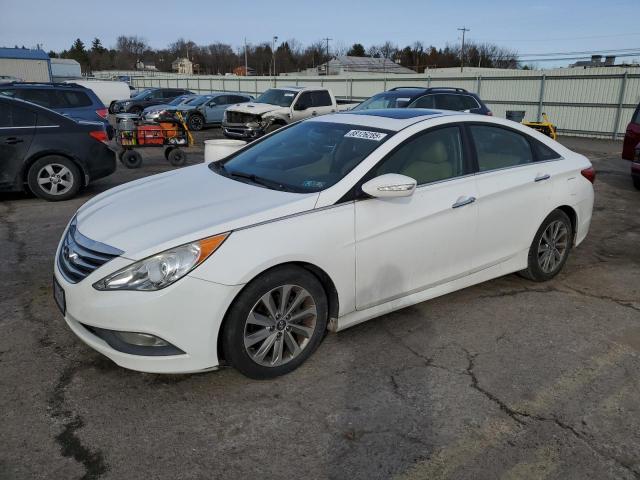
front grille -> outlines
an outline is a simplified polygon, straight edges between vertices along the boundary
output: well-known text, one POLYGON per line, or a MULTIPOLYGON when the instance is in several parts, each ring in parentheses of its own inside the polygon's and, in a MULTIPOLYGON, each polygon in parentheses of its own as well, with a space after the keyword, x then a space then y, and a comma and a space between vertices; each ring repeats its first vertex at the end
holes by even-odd
POLYGON ((74 221, 69 227, 61 246, 58 258, 58 266, 65 279, 72 283, 78 283, 95 270, 117 256, 120 256, 123 252, 115 248, 90 239, 81 234, 77 229, 74 221))
POLYGON ((226 119, 227 123, 234 124, 242 124, 250 122, 260 122, 261 117, 257 115, 239 112, 227 111, 226 114, 226 119))

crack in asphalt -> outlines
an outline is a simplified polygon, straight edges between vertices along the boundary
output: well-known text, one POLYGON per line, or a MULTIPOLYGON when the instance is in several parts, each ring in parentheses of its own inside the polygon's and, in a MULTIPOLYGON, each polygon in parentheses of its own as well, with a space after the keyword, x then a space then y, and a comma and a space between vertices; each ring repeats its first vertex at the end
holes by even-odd
MULTIPOLYGON (((49 396, 48 403, 49 416, 53 419, 63 419, 61 432, 54 436, 55 441, 60 447, 62 457, 71 457, 86 468, 82 480, 95 480, 108 471, 108 467, 100 450, 95 451, 83 444, 76 432, 85 425, 83 418, 66 407, 65 393, 66 387, 70 384, 77 372, 94 364, 72 364, 65 367, 58 378, 57 382, 49 396)), ((0 216, 7 229, 7 241, 15 246, 16 252, 17 266, 24 265, 27 259, 26 242, 19 236, 17 225, 11 218, 15 213, 15 208, 12 203, 4 203, 4 210, 0 216)), ((38 344, 45 348, 50 348, 59 357, 64 358, 64 349, 50 340, 47 330, 47 323, 37 319, 33 309, 35 299, 21 294, 18 303, 26 321, 36 324, 40 324, 45 333, 36 339, 38 344)), ((27 277, 17 268, 17 276, 27 277)))
POLYGON ((494 403, 506 414, 522 427, 529 425, 523 418, 538 421, 551 422, 563 430, 569 432, 576 438, 580 440, 593 451, 603 458, 613 462, 633 475, 636 479, 640 479, 640 470, 636 470, 632 465, 604 451, 593 444, 591 439, 571 425, 561 420, 555 414, 549 417, 532 413, 522 410, 518 410, 511 407, 497 396, 485 388, 480 386, 478 378, 474 371, 475 365, 475 360, 479 354, 468 352, 470 351, 460 345, 461 350, 465 353, 468 363, 466 374, 471 378, 471 387, 482 394, 488 399, 494 403))

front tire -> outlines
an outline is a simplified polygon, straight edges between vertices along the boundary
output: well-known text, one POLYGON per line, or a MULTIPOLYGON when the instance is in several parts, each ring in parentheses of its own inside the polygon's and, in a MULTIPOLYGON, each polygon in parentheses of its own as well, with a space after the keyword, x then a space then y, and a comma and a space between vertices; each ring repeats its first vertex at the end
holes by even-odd
POLYGON ((537 282, 548 281, 557 275, 563 268, 568 258, 573 242, 573 227, 567 214, 560 210, 554 210, 543 222, 537 232, 529 249, 527 269, 520 272, 524 277, 537 282))
POLYGON ((248 284, 235 300, 228 312, 222 334, 222 343, 225 359, 244 375, 256 379, 264 379, 273 378, 290 372, 302 364, 317 348, 323 337, 327 322, 328 310, 326 294, 320 282, 313 274, 302 268, 295 266, 287 266, 266 272, 248 284))
POLYGON ((185 152, 179 148, 174 148, 169 151, 166 155, 167 159, 172 166, 179 167, 185 165, 187 160, 187 156, 185 152))
POLYGON ((67 158, 55 155, 51 155, 39 159, 28 169, 27 178, 28 185, 32 193, 41 198, 48 201, 61 201, 69 199, 75 196, 79 190, 82 184, 82 175, 78 166, 72 161, 67 158))
POLYGON ((120 158, 122 163, 126 168, 133 169, 140 168, 143 162, 142 157, 140 153, 134 150, 129 149, 120 154, 120 158))
POLYGON ((193 114, 191 115, 190 115, 187 123, 189 130, 194 131, 199 131, 203 129, 204 125, 204 118, 202 115, 198 114, 193 114))

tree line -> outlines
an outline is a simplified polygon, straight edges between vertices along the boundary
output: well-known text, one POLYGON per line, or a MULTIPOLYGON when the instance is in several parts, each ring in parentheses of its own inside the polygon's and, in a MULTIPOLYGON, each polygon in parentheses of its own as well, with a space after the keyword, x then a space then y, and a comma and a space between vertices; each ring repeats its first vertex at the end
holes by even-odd
MULTIPOLYGON (((258 75, 269 75, 274 73, 274 59, 276 73, 294 72, 319 66, 334 57, 345 55, 360 57, 386 58, 420 73, 427 69, 459 66, 463 57, 465 66, 476 66, 494 68, 519 68, 516 52, 490 43, 467 43, 462 53, 460 45, 448 45, 442 48, 427 46, 419 41, 401 48, 389 41, 366 48, 362 43, 355 43, 349 47, 339 44, 328 50, 322 39, 305 46, 293 38, 277 44, 274 51, 271 41, 246 45, 247 64, 258 75)), ((194 73, 211 74, 223 74, 231 72, 245 63, 245 46, 233 48, 230 44, 217 42, 206 45, 198 45, 191 40, 179 39, 164 49, 152 49, 143 38, 136 36, 119 36, 113 48, 104 47, 99 38, 94 38, 89 47, 78 37, 69 48, 60 52, 50 51, 48 56, 75 59, 80 63, 83 73, 90 73, 101 70, 134 70, 139 60, 146 65, 153 64, 158 71, 171 72, 171 62, 180 57, 188 57, 194 64, 194 73)))

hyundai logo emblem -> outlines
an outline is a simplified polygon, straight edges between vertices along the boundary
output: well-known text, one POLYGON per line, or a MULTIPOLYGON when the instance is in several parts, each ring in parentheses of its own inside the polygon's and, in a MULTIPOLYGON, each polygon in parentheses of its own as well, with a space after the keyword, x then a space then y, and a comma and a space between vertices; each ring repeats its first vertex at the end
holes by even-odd
POLYGON ((63 249, 63 254, 66 259, 70 261, 74 261, 78 259, 79 255, 75 252, 71 250, 68 246, 64 246, 63 249))

